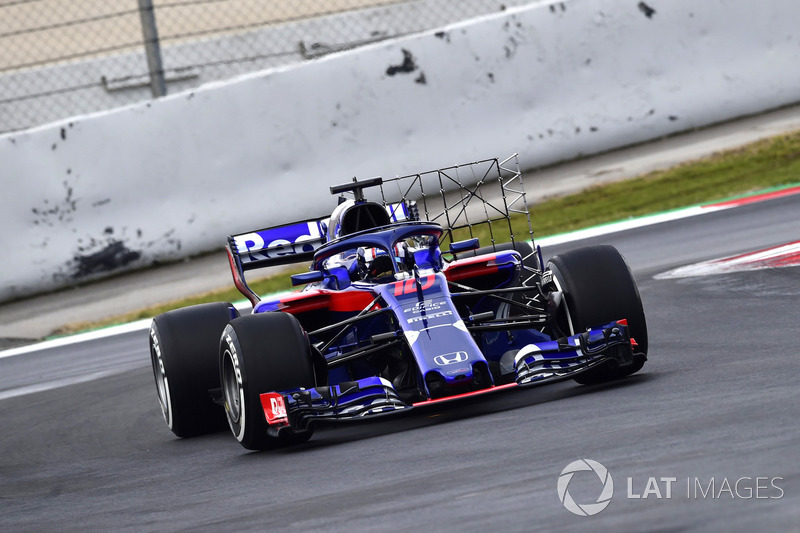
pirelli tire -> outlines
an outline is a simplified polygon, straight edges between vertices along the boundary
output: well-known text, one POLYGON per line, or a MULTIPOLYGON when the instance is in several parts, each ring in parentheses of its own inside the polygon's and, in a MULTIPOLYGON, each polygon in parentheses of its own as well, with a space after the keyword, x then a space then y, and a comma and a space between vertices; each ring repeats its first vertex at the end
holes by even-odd
POLYGON ((303 387, 310 388, 315 387, 315 373, 309 340, 297 319, 288 313, 278 312, 270 312, 245 316, 232 321, 226 326, 219 344, 219 373, 228 425, 237 441, 247 450, 263 450, 307 441, 311 436, 311 430, 300 431, 286 430, 277 438, 268 434, 268 427, 260 399, 262 393, 303 387))
POLYGON ((641 369, 646 359, 648 348, 648 336, 645 316, 639 291, 630 269, 617 249, 609 245, 594 245, 571 250, 555 256, 548 261, 548 269, 552 271, 557 287, 563 292, 566 303, 566 328, 572 334, 584 331, 588 328, 624 318, 628 320, 629 332, 638 345, 634 350, 634 362, 630 365, 622 367, 609 363, 579 374, 574 380, 582 384, 595 384, 620 378, 634 373, 641 369))
POLYGON ((213 402, 210 391, 219 388, 218 357, 219 338, 229 321, 239 315, 230 303, 210 303, 170 311, 154 318, 151 325, 149 342, 152 366, 160 408, 167 425, 177 437, 190 437, 222 430, 225 426, 225 414, 221 406, 213 402))

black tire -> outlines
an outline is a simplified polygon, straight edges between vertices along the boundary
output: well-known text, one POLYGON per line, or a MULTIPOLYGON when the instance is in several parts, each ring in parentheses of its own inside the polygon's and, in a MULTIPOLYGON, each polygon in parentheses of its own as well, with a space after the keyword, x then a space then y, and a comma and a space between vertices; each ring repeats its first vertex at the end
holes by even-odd
POLYGON ((154 318, 150 330, 149 341, 152 365, 159 402, 165 421, 174 434, 180 437, 189 437, 221 430, 225 428, 225 415, 223 409, 212 401, 209 390, 219 388, 218 357, 219 338, 228 322, 239 314, 229 303, 209 303, 170 311, 154 318))
POLYGON ((310 388, 315 386, 315 377, 309 340, 296 318, 288 313, 272 312, 240 317, 227 325, 219 343, 219 372, 228 424, 233 434, 243 447, 250 450, 261 450, 307 441, 312 431, 293 432, 280 439, 268 435, 266 421, 260 399, 262 393, 302 387, 310 388))
POLYGON ((628 320, 630 334, 639 346, 633 350, 643 356, 636 356, 632 364, 624 367, 619 367, 613 364, 602 365, 578 375, 574 380, 582 384, 594 384, 620 378, 636 372, 641 369, 645 361, 648 348, 648 338, 646 321, 638 288, 631 272, 620 253, 611 245, 595 245, 572 250, 551 258, 548 265, 565 297, 569 323, 567 327, 570 334, 583 332, 588 328, 624 318, 628 320))

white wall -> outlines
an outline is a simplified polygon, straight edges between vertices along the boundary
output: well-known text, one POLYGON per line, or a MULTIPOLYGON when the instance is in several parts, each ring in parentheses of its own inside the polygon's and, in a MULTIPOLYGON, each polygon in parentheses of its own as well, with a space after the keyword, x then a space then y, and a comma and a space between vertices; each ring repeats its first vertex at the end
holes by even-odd
POLYGON ((620 146, 800 101, 800 5, 794 0, 767 0, 757 3, 727 0, 649 0, 650 18, 633 0, 574 0, 521 8, 432 32, 323 58, 311 63, 263 72, 148 103, 0 137, 1 222, 0 247, 5 253, 0 300, 68 284, 112 271, 221 247, 227 234, 330 212, 336 204, 327 187, 356 177, 391 176, 519 151, 523 167, 532 167, 620 146), (414 71, 389 75, 386 70, 403 62, 403 49, 413 55, 414 71))

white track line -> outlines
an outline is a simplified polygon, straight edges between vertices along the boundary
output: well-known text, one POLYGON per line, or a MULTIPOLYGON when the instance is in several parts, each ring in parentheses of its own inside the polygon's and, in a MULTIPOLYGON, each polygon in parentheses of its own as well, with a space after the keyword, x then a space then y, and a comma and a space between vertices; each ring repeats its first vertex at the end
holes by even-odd
POLYGON ((72 335, 44 341, 33 344, 5 350, 0 352, 0 358, 9 357, 32 352, 50 349, 87 341, 148 329, 152 320, 148 318, 129 323, 72 335))

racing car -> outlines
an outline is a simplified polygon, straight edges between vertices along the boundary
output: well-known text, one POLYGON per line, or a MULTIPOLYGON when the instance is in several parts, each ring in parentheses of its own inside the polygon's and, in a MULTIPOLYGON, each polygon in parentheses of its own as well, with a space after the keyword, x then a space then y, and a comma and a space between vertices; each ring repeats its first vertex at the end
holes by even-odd
POLYGON ((154 318, 148 337, 159 404, 168 427, 180 438, 221 430, 226 424, 244 449, 259 450, 307 441, 318 424, 376 418, 473 396, 573 379, 584 385, 622 378, 641 369, 647 358, 648 340, 644 311, 635 280, 619 251, 608 245, 582 247, 551 257, 547 263, 533 240, 529 211, 516 156, 504 160, 492 159, 392 179, 372 178, 329 188, 340 200, 331 215, 229 236, 226 247, 234 284, 253 306, 244 316, 231 303, 204 304, 170 311, 154 318), (244 275, 255 268, 310 261, 309 271, 291 276, 292 284, 303 289, 262 298, 249 287, 244 275), (488 227, 491 244, 482 248, 475 234, 480 226, 488 227), (520 217, 528 222, 522 236, 514 232, 520 217), (511 242, 497 243, 500 227, 511 242), (366 199, 374 191, 380 202, 366 199))

